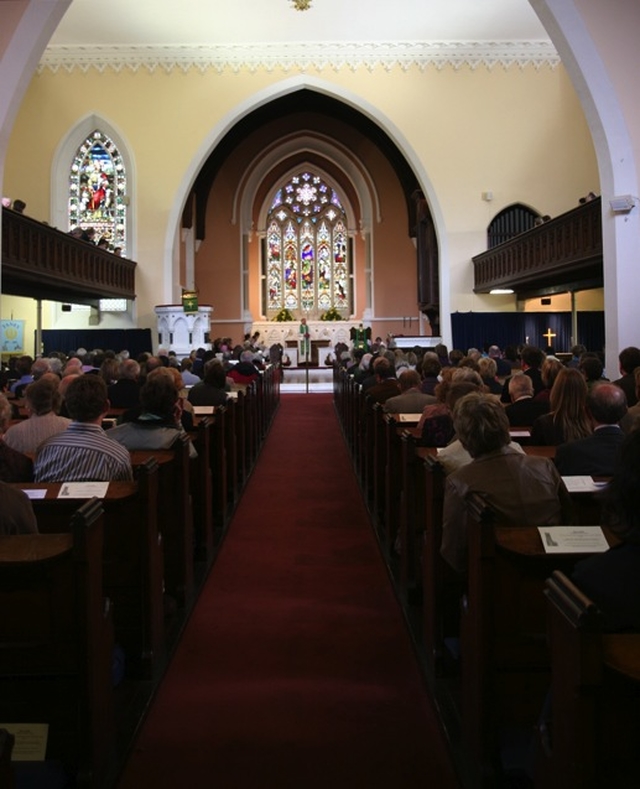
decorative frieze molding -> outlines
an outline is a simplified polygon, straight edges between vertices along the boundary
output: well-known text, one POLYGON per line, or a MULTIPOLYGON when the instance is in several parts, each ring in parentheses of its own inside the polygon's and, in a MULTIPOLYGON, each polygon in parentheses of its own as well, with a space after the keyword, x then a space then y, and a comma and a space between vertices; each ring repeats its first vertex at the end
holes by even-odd
POLYGON ((281 42, 249 44, 146 46, 48 46, 37 71, 66 72, 95 70, 99 72, 114 71, 162 70, 169 73, 175 70, 187 72, 193 69, 203 72, 214 69, 217 73, 266 70, 301 71, 332 69, 336 71, 383 68, 387 71, 397 67, 406 70, 414 66, 423 71, 429 67, 437 69, 467 67, 475 71, 480 65, 490 70, 497 66, 507 69, 513 67, 555 68, 561 60, 551 43, 543 41, 438 41, 434 42, 362 42, 288 43, 284 47, 281 42))

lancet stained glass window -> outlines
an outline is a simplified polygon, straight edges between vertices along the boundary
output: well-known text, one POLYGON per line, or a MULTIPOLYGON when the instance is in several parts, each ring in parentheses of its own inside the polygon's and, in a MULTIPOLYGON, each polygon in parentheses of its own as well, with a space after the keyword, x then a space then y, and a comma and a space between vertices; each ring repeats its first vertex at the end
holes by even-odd
POLYGON ((75 154, 71 167, 69 186, 69 229, 79 227, 83 229, 94 228, 95 232, 94 238, 96 242, 104 236, 108 241, 110 250, 120 247, 124 256, 126 252, 126 192, 127 182, 124 164, 115 144, 107 135, 96 128, 84 141, 75 154))
POLYGON ((281 310, 323 313, 333 308, 346 318, 350 312, 351 297, 350 272, 348 256, 348 237, 345 211, 335 190, 318 175, 305 171, 294 176, 276 192, 267 217, 266 271, 267 287, 267 315, 270 319, 281 310))

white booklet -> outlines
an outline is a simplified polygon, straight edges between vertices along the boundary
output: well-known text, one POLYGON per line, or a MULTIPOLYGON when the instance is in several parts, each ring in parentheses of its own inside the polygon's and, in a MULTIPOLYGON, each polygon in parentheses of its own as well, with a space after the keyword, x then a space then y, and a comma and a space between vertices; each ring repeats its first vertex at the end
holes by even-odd
POLYGON ((595 492, 603 489, 609 483, 605 482, 595 482, 591 476, 576 475, 578 476, 563 476, 562 478, 569 492, 595 492))
POLYGON ((58 496, 60 498, 89 499, 95 497, 100 498, 104 498, 107 493, 109 482, 93 481, 95 482, 71 482, 62 484, 58 496))
POLYGON ((211 405, 207 405, 203 406, 194 406, 193 411, 194 415, 201 416, 207 415, 211 415, 215 412, 215 407, 211 405))
POLYGON ((547 526, 538 528, 546 553, 595 553, 604 552, 609 549, 609 545, 600 526, 547 526))
POLYGON ((422 414, 402 413, 398 415, 398 421, 403 422, 419 422, 422 414))

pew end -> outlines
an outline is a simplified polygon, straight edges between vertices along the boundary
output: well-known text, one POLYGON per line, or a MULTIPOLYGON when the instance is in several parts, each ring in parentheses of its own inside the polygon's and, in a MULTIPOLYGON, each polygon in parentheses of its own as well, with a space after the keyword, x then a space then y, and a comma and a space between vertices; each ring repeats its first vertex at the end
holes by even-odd
POLYGON ((48 723, 48 732, 45 768, 60 763, 74 779, 76 786, 96 786, 114 747, 115 731, 111 667, 114 639, 110 603, 103 598, 102 577, 103 512, 99 500, 93 499, 81 506, 71 517, 71 534, 40 534, 0 537, 0 605, 4 614, 0 638, 0 715, 6 723, 48 723))

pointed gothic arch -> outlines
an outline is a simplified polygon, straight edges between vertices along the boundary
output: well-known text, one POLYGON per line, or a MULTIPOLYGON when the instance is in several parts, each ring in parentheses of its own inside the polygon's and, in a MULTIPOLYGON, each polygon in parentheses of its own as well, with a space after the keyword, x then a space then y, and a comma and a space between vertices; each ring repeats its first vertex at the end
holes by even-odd
POLYGON ((135 260, 135 168, 129 147, 121 134, 105 119, 93 114, 84 118, 69 131, 54 154, 52 165, 51 223, 60 229, 69 230, 71 223, 96 226, 96 234, 112 224, 113 246, 126 246, 126 256, 135 260), (101 170, 99 165, 102 160, 107 171, 101 170))

